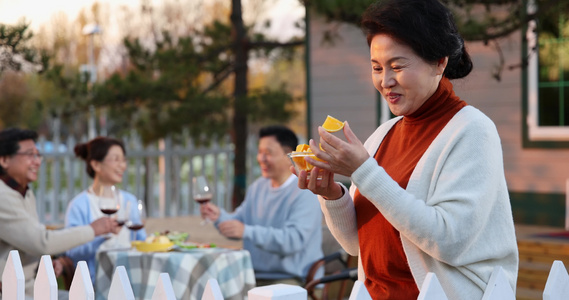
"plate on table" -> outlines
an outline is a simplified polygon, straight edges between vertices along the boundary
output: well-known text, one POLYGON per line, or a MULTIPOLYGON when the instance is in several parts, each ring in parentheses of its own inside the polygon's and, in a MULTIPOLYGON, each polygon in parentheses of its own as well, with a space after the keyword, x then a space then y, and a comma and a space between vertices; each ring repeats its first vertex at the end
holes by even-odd
POLYGON ((208 253, 220 250, 215 244, 202 244, 194 243, 188 242, 190 243, 178 243, 176 244, 176 248, 178 251, 185 252, 208 253))
POLYGON ((170 242, 166 243, 150 243, 139 241, 133 241, 132 244, 138 251, 145 252, 165 252, 170 250, 174 248, 174 243, 170 242))

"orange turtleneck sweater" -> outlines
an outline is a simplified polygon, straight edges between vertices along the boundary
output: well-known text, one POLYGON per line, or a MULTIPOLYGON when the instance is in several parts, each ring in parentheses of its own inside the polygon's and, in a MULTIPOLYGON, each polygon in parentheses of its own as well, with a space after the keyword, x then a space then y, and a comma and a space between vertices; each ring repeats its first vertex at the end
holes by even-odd
MULTIPOLYGON (((418 297, 419 291, 409 268, 398 231, 387 221, 377 208, 356 190, 354 197, 354 204, 356 209, 360 252, 362 263, 366 276, 365 285, 373 299, 414 299, 418 297)), ((415 112, 409 116, 405 116, 393 126, 381 143, 375 155, 375 159, 385 170, 402 188, 406 188, 410 177, 419 160, 435 138, 453 116, 467 104, 454 94, 453 87, 449 80, 443 77, 435 93, 415 112)))

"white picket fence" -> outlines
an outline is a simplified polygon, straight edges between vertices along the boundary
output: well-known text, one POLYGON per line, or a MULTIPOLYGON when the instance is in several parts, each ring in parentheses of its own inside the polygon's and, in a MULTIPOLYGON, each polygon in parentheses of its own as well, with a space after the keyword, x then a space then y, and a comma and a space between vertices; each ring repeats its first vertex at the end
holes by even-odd
MULTIPOLYGON (((25 300, 25 278, 18 250, 11 250, 2 275, 2 300, 25 300)), ((58 300, 58 286, 50 255, 43 255, 41 259, 34 285, 34 300, 58 300)), ((303 287, 281 284, 253 288, 248 291, 248 300, 307 300, 307 292, 303 287)), ((569 298, 569 275, 562 261, 554 261, 547 280, 543 295, 543 300, 563 300, 569 298)), ((78 300, 94 300, 95 296, 87 265, 85 261, 80 261, 77 266, 69 292, 69 299, 78 300)), ((508 282, 506 275, 501 267, 496 267, 491 276, 487 287, 481 300, 516 300, 515 295, 508 282)), ((124 265, 115 268, 107 300, 136 300, 124 265)), ((443 288, 434 273, 428 273, 426 278, 420 290, 417 300, 448 300, 443 288)), ((152 296, 151 300, 176 300, 171 281, 168 273, 161 273, 152 296)), ((202 300, 224 300, 218 281, 212 278, 208 282, 202 295, 202 300)), ((351 292, 349 300, 372 300, 362 281, 356 281, 351 292)))

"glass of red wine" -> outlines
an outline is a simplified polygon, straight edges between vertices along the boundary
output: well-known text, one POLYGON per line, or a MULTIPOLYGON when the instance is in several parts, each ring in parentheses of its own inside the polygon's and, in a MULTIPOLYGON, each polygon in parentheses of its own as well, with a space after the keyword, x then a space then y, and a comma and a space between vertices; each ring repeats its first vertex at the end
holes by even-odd
POLYGON ((113 185, 109 186, 101 186, 98 191, 96 191, 99 201, 99 209, 105 214, 110 217, 117 212, 120 208, 120 199, 118 189, 113 185))
POLYGON ((126 224, 127 228, 131 230, 131 241, 135 239, 135 232, 143 228, 146 217, 146 213, 143 200, 137 200, 136 207, 130 207, 130 202, 126 205, 128 206, 127 211, 128 215, 128 219, 125 224, 126 224))
MULTIPOLYGON (((201 205, 205 205, 207 203, 212 199, 213 195, 213 191, 211 185, 208 184, 206 177, 202 175, 197 176, 193 177, 193 199, 201 205)), ((207 217, 201 222, 201 226, 211 222, 207 217)))
MULTIPOLYGON (((97 195, 99 208, 101 211, 103 213, 110 217, 114 214, 117 213, 120 208, 120 198, 118 189, 113 185, 107 186, 100 186, 94 193, 97 195)), ((109 238, 113 235, 109 234, 108 233, 107 238, 109 238)))

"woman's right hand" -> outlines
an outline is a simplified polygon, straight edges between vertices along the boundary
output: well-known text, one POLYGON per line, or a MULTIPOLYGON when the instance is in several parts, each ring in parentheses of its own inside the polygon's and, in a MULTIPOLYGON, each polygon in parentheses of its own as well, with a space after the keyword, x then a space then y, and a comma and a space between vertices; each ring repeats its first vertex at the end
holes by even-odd
POLYGON ((218 219, 220 215, 220 209, 215 205, 208 202, 208 203, 201 205, 200 206, 200 211, 202 218, 211 220, 212 222, 216 222, 218 219))
POLYGON ((328 132, 319 126, 318 130, 320 137, 320 144, 318 144, 312 139, 309 141, 310 149, 320 160, 316 160, 310 157, 306 158, 307 162, 319 168, 328 170, 333 173, 351 177, 354 171, 360 167, 370 156, 364 146, 351 129, 346 120, 343 130, 344 135, 347 141, 344 141, 328 132))

